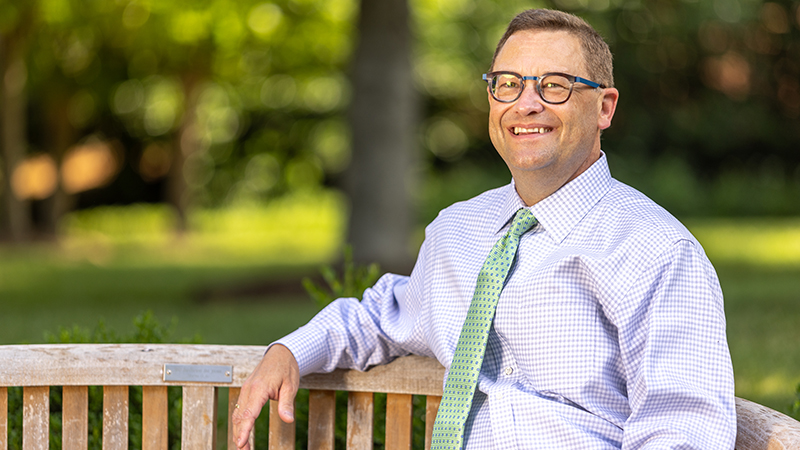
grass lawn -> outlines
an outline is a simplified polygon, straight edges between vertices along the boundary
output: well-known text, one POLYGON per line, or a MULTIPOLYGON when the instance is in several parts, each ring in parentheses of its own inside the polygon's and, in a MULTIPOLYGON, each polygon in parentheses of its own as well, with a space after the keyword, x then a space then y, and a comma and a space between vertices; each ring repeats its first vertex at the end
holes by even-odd
POLYGON ((794 390, 800 382, 800 220, 792 219, 766 220, 762 219, 744 220, 723 220, 689 221, 688 226, 702 244, 717 269, 725 297, 728 337, 734 368, 737 395, 763 404, 782 412, 786 411, 795 398, 794 390))
MULTIPOLYGON (((205 343, 236 344, 266 344, 305 323, 318 310, 299 286, 301 277, 316 274, 319 265, 336 259, 344 228, 342 200, 332 194, 326 197, 301 198, 267 207, 198 212, 192 218, 192 230, 179 238, 170 237, 170 213, 160 207, 131 207, 90 211, 73 215, 64 224, 63 238, 56 244, 0 248, 0 305, 3 311, 0 344, 44 343, 44 333, 75 325, 91 329, 102 319, 109 328, 126 335, 133 329, 132 318, 149 309, 163 325, 177 318, 173 336, 177 341, 199 335, 205 343)), ((729 338, 737 384, 737 395, 786 412, 800 378, 800 222, 796 220, 708 220, 688 222, 717 268, 725 294, 729 338)))

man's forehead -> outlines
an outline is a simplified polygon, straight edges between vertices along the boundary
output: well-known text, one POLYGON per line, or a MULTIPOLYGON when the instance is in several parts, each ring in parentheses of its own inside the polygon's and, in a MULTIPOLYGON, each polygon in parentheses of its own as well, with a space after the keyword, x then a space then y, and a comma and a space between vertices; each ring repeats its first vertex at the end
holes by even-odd
POLYGON ((571 70, 583 70, 585 66, 581 45, 579 38, 570 32, 561 30, 520 30, 511 35, 504 44, 497 56, 493 70, 511 70, 511 67, 503 67, 503 65, 520 65, 537 64, 554 65, 559 67, 552 67, 545 69, 558 71, 571 70))

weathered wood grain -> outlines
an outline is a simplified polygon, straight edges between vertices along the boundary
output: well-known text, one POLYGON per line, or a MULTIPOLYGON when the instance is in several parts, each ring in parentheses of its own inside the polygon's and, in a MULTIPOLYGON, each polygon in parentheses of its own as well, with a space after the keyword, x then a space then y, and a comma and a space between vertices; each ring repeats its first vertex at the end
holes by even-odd
POLYGON ((103 386, 103 419, 102 442, 102 450, 128 450, 128 429, 129 403, 128 386, 103 386))
POLYGON ((23 389, 23 421, 22 444, 23 450, 41 450, 49 448, 49 386, 25 386, 23 389))
POLYGON ((348 397, 347 424, 347 443, 346 448, 349 450, 369 450, 373 449, 374 426, 374 394, 370 392, 349 392, 348 397))
POLYGON ((163 364, 234 365, 233 383, 217 383, 226 386, 240 386, 262 357, 266 347, 258 346, 191 345, 171 344, 53 344, 49 345, 24 345, 0 346, 0 360, 16 362, 0 370, 0 386, 89 385, 116 386, 153 385, 205 385, 205 383, 179 382, 164 382, 163 377, 163 364))
POLYGON ((433 427, 435 422, 435 420, 442 397, 440 396, 426 396, 426 419, 425 442, 425 450, 429 450, 431 448, 433 427))
POLYGON ((309 395, 308 448, 323 450, 334 450, 335 434, 335 391, 325 390, 310 390, 309 395))
POLYGON ((168 450, 168 386, 143 386, 142 397, 142 450, 168 450))
POLYGON ((736 401, 737 417, 737 429, 736 450, 788 450, 800 449, 800 423, 788 416, 756 403, 738 397, 736 401))
POLYGON ((0 387, 0 450, 8 450, 8 392, 7 387, 0 387))
POLYGON ((301 388, 351 391, 425 395, 442 395, 443 387, 444 369, 439 362, 434 359, 420 356, 407 356, 398 359, 387 365, 374 367, 365 372, 361 372, 353 370, 337 370, 328 374, 310 374, 301 379, 301 388))
MULTIPOLYGON (((168 382, 163 380, 164 364, 233 365, 232 383, 210 383, 217 386, 240 387, 262 357, 266 347, 260 346, 190 345, 170 344, 48 344, 50 345, 0 346, 0 360, 16 361, 0 371, 0 386, 39 386, 100 385, 104 386, 209 385, 201 382, 168 382)), ((441 395, 444 369, 435 359, 417 356, 408 356, 383 366, 377 366, 365 372, 340 370, 327 374, 311 374, 301 379, 301 388, 310 389, 398 393, 428 395, 441 395)))
POLYGON ((181 444, 182 450, 206 449, 213 449, 216 443, 217 401, 217 388, 213 386, 185 386, 183 391, 182 435, 181 444))
POLYGON ((279 418, 278 409, 278 402, 274 401, 269 401, 269 429, 268 446, 269 450, 293 450, 295 447, 295 423, 285 423, 279 418))
POLYGON ((413 411, 411 394, 387 394, 387 401, 386 426, 386 450, 410 450, 412 441, 412 417, 413 411))
POLYGON ((86 450, 88 447, 88 386, 64 386, 62 393, 62 450, 86 450))

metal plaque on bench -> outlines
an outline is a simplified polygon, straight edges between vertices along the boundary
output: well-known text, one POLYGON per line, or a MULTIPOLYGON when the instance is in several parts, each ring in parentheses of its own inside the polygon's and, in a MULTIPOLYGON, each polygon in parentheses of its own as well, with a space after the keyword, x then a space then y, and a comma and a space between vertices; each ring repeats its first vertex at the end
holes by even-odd
POLYGON ((201 365, 179 364, 164 364, 164 381, 189 382, 231 383, 233 371, 231 365, 201 365))

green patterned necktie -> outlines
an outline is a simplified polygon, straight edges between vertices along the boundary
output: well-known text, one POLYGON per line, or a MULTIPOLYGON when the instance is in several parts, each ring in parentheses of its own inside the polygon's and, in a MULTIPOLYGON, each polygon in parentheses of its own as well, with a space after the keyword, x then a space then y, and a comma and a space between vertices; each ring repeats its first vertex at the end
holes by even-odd
POLYGON ((500 293, 516 253, 520 237, 538 222, 529 210, 524 208, 517 211, 509 231, 494 245, 478 275, 475 292, 460 334, 445 386, 443 396, 433 428, 431 450, 460 450, 462 446, 464 427, 471 405, 483 359, 489 332, 500 293))

